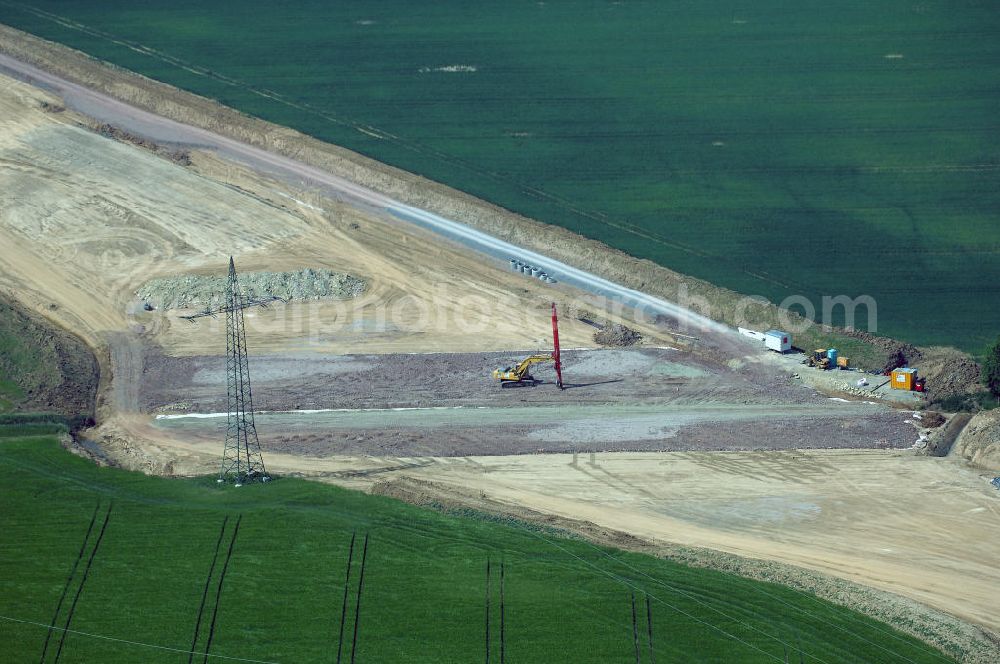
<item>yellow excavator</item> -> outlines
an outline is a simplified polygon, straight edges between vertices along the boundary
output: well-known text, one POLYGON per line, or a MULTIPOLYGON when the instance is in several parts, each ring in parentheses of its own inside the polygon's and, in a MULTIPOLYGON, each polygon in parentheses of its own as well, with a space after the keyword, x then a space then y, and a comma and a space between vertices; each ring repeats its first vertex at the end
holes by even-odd
POLYGON ((540 381, 534 378, 529 372, 530 368, 535 364, 554 361, 553 356, 537 354, 528 357, 524 359, 515 366, 509 366, 502 369, 498 368, 493 371, 493 378, 501 382, 501 387, 530 386, 537 385, 540 381))
POLYGON ((553 362, 555 366, 558 388, 563 389, 559 343, 557 314, 555 303, 552 303, 552 322, 554 351, 550 354, 535 354, 526 358, 514 366, 509 366, 503 369, 497 368, 491 373, 494 379, 500 381, 502 388, 529 386, 534 386, 541 382, 533 377, 530 373, 530 369, 533 365, 545 362, 553 362))

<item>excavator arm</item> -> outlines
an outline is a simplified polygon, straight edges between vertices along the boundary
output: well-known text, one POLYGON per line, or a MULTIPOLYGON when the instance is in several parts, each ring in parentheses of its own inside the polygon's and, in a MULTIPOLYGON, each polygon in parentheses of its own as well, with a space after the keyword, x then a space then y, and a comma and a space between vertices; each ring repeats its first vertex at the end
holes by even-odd
POLYGON ((532 355, 519 363, 515 369, 517 375, 522 376, 526 375, 530 367, 536 364, 553 361, 553 358, 549 355, 532 355))
POLYGON ((553 361, 552 355, 531 355, 520 362, 516 366, 499 369, 494 370, 493 375, 494 378, 503 382, 521 382, 527 377, 530 367, 536 364, 553 361))
POLYGON ((502 387, 526 385, 533 385, 537 383, 529 374, 530 367, 536 364, 546 362, 553 362, 556 370, 558 388, 563 389, 557 315, 555 303, 552 303, 552 326, 554 351, 550 354, 534 354, 524 359, 515 366, 511 366, 501 369, 495 369, 492 374, 493 378, 500 381, 502 387))

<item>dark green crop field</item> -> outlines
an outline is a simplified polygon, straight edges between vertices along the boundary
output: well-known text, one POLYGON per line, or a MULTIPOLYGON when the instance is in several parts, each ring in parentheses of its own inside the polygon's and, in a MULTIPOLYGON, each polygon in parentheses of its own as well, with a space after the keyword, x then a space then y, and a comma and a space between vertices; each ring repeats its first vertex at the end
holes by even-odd
POLYGON ((437 180, 543 221, 569 228, 670 268, 779 303, 796 294, 805 297, 820 315, 822 296, 872 296, 877 303, 877 332, 924 344, 950 344, 979 353, 1000 325, 1000 151, 1000 13, 993 2, 932 3, 910 0, 774 3, 559 0, 503 2, 369 0, 365 2, 149 0, 144 2, 30 0, 26 4, 0 2, 0 20, 131 69, 437 180))
POLYGON ((636 631, 643 661, 674 662, 783 662, 787 651, 792 662, 952 662, 929 647, 861 615, 787 588, 569 540, 530 526, 473 515, 459 517, 307 481, 280 478, 266 485, 219 486, 211 479, 168 480, 96 466, 65 451, 50 437, 6 438, 0 430, 0 469, 5 481, 0 497, 0 636, 4 661, 181 663, 210 661, 323 662, 349 661, 390 663, 502 661, 519 662, 631 662, 635 657, 636 631), (491 655, 486 660, 487 623, 491 655))

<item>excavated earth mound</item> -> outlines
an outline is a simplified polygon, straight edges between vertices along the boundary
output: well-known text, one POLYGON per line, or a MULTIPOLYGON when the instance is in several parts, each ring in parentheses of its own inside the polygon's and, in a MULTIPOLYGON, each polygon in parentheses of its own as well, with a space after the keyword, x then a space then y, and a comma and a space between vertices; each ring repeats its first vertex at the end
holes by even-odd
POLYGON ((595 342, 605 346, 610 346, 625 347, 632 346, 642 341, 642 335, 638 332, 626 326, 619 324, 610 324, 594 334, 593 338, 595 342))
MULTIPOLYGON (((349 299, 364 293, 367 284, 363 279, 347 274, 324 269, 304 269, 297 272, 257 272, 241 274, 238 280, 246 297, 265 297, 274 296, 284 299, 316 299, 320 298, 349 299)), ((160 309, 178 309, 209 305, 221 301, 226 289, 227 277, 210 275, 187 275, 175 277, 154 279, 139 288, 136 294, 139 298, 160 309)))
POLYGON ((980 413, 974 416, 959 436, 955 443, 954 452, 979 467, 1000 473, 1000 410, 994 410, 980 413))

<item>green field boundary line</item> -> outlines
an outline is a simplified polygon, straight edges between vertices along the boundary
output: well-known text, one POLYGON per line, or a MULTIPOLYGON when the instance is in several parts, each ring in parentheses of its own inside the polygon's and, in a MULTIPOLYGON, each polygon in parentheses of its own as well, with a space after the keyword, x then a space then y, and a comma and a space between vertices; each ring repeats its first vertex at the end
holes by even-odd
POLYGON ((355 617, 353 629, 352 647, 351 654, 351 664, 355 663, 358 638, 361 603, 364 582, 369 538, 369 534, 366 533, 364 542, 357 594, 355 608, 355 617))
POLYGON ((110 518, 114 504, 109 503, 101 528, 89 557, 72 603, 68 612, 54 660, 56 664, 58 663, 61 657, 74 613, 84 588, 94 561, 104 537, 110 518))
MULTIPOLYGON (((184 649, 119 638, 85 631, 55 627, 56 631, 117 643, 183 654, 190 652, 184 649)), ((231 661, 244 662, 252 664, 282 664, 276 661, 251 659, 214 654, 210 654, 209 657, 231 661)), ((44 623, 8 616, 0 615, 0 620, 12 623, 48 628, 49 626, 44 623)))
MULTIPOLYGON (((835 628, 891 655, 912 663, 911 659, 864 637, 857 632, 836 624, 818 615, 807 610, 789 603, 777 596, 764 590, 761 586, 756 590, 765 596, 826 625, 835 628)), ((622 565, 631 571, 644 577, 668 590, 690 597, 689 593, 658 579, 618 558, 612 555, 586 540, 581 540, 609 559, 622 565)), ((914 645, 924 652, 949 662, 953 660, 940 652, 919 642, 914 645)), ((867 625, 884 635, 900 641, 906 641, 903 637, 886 630, 882 630, 876 625, 867 625)), ((814 596, 789 586, 782 586, 807 598, 816 599, 814 596)), ((791 647, 802 655, 802 651, 799 643, 793 646, 782 641, 783 646, 791 647)), ((861 621, 851 616, 852 621, 860 625, 861 621)))
POLYGON ((205 606, 212 577, 218 558, 228 519, 228 514, 224 518, 220 529, 213 556, 206 579, 198 612, 190 651, 188 659, 188 664, 192 664, 195 651, 198 639, 205 606))
POLYGON ((356 532, 353 532, 350 542, 345 578, 343 598, 338 640, 337 664, 341 663, 343 640, 346 617, 348 605, 349 590, 354 548, 356 539, 356 532))
POLYGON ((95 506, 89 525, 79 551, 64 585, 64 587, 53 614, 49 629, 47 632, 40 658, 40 664, 44 664, 52 634, 55 629, 59 614, 77 570, 93 531, 100 505, 99 501, 95 506))
POLYGON ((225 561, 219 577, 211 622, 208 636, 203 655, 203 662, 207 662, 215 632, 224 580, 228 569, 242 519, 242 514, 238 516, 233 532, 225 561))
MULTIPOLYGON (((651 581, 660 585, 667 590, 687 598, 694 602, 711 610, 725 618, 777 642, 787 649, 790 644, 771 634, 753 625, 727 613, 692 594, 680 588, 657 579, 608 554, 597 547, 587 542, 591 546, 599 552, 614 561, 622 564, 632 571, 645 577, 651 581)), ((809 657, 821 662, 826 661, 809 653, 809 657)), ((897 654, 886 649, 882 648, 891 654, 897 654)), ((911 662, 908 658, 898 655, 904 659, 911 662)))

